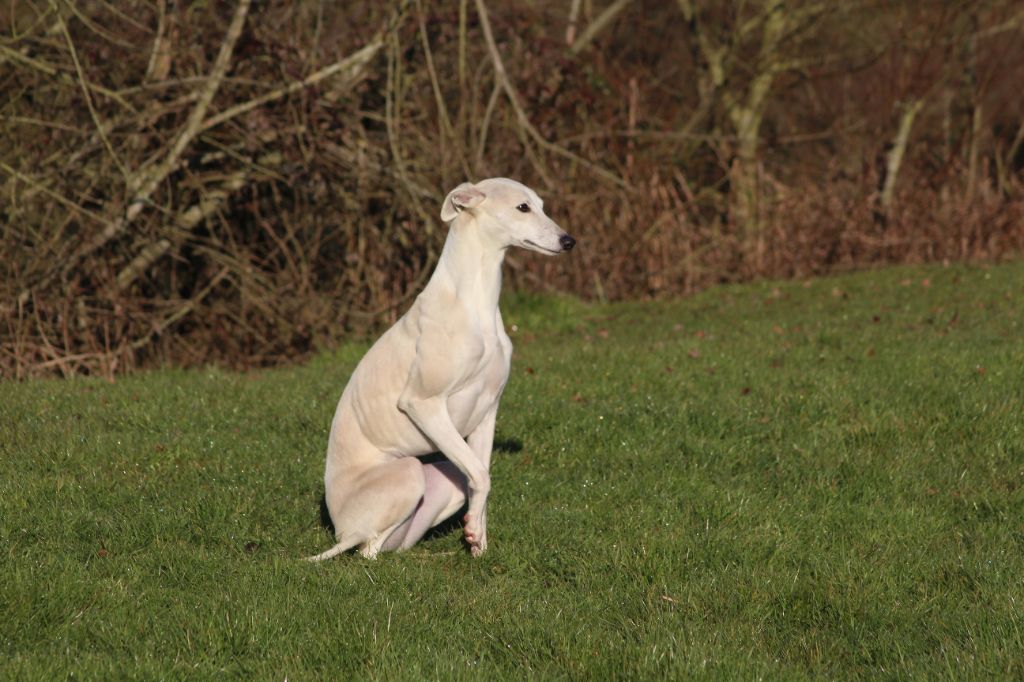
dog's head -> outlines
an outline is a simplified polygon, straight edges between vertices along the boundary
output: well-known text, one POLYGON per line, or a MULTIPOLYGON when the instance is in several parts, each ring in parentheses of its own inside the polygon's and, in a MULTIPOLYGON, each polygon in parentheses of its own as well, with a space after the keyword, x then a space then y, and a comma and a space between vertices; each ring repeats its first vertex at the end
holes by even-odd
POLYGON ((484 232, 487 238, 501 248, 516 246, 549 255, 553 255, 572 249, 576 241, 543 213, 543 202, 533 190, 518 182, 504 178, 491 178, 475 183, 463 183, 450 192, 442 205, 441 218, 446 222, 452 222, 462 214, 466 214, 477 223, 477 228, 484 232))

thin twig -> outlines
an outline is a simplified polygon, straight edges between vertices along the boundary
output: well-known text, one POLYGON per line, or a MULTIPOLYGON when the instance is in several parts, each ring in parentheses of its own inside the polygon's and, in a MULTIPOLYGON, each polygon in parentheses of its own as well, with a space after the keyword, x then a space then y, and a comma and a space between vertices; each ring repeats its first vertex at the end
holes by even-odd
POLYGON ((167 21, 166 12, 166 0, 158 0, 157 5, 158 18, 157 29, 143 81, 148 81, 155 76, 157 81, 162 81, 166 76, 170 61, 168 46, 168 40, 165 34, 167 21))
POLYGON ((32 186, 42 193, 75 212, 85 216, 105 226, 109 226, 111 222, 104 217, 80 205, 30 177, 23 174, 9 165, 5 161, 0 161, 0 169, 21 181, 32 186))
POLYGON ((0 42, 0 54, 13 61, 19 62, 44 74, 52 77, 57 75, 61 72, 58 68, 46 63, 28 56, 0 42))
POLYGON ((572 0, 569 13, 565 38, 567 47, 572 47, 575 40, 576 32, 581 5, 581 0, 572 0))
MULTIPOLYGON (((152 29, 144 24, 134 19, 131 15, 124 12, 119 9, 113 4, 105 0, 98 0, 99 4, 103 5, 106 9, 134 27, 139 30, 146 33, 153 33, 152 29)), ((166 0, 158 0, 162 3, 166 0)))
MULTIPOLYGON (((94 22, 77 7, 76 3, 70 0, 64 0, 64 4, 84 26, 103 39, 120 47, 126 49, 131 49, 135 47, 132 43, 125 41, 110 33, 94 22)), ((51 2, 51 6, 57 13, 59 23, 63 25, 64 23, 60 16, 55 4, 51 2)))
POLYGON ((105 126, 101 121, 93 103, 88 85, 88 81, 81 66, 76 49, 66 25, 61 17, 55 2, 51 1, 51 7, 56 11, 58 18, 58 24, 67 44, 89 112, 98 133, 108 153, 124 177, 128 176, 127 168, 114 150, 104 130, 105 126))
POLYGON ((383 36, 379 33, 372 41, 356 52, 341 60, 312 74, 301 81, 297 81, 256 98, 234 106, 204 121, 198 132, 204 132, 222 123, 270 102, 280 99, 290 94, 313 85, 340 72, 347 70, 351 80, 356 80, 366 66, 383 46, 383 36))
POLYGON ((465 93, 467 84, 466 54, 467 50, 467 0, 460 0, 459 6, 458 51, 458 80, 460 92, 465 93))
POLYGON ((387 83, 385 91, 385 124, 389 145, 398 177, 412 200, 415 209, 428 233, 432 230, 433 222, 430 216, 423 207, 413 184, 406 171, 399 138, 401 113, 400 105, 401 101, 399 93, 401 78, 395 73, 398 68, 399 60, 399 39, 397 33, 392 33, 390 37, 392 44, 388 54, 387 77, 387 83))
MULTIPOLYGON (((47 127, 68 132, 79 134, 84 134, 85 130, 76 126, 73 126, 54 121, 49 121, 32 117, 18 116, 0 116, 0 121, 8 121, 12 123, 18 123, 43 127, 47 127)), ((62 152, 60 156, 65 156, 62 152)))
POLYGON ((492 92, 490 96, 480 125, 475 164, 475 168, 478 172, 482 165, 489 129, 491 118, 501 92, 502 88, 500 81, 496 78, 492 92))
POLYGON ((427 34, 425 19, 422 7, 421 0, 416 0, 419 29, 427 68, 435 98, 443 133, 449 137, 454 144, 465 177, 470 177, 470 170, 462 146, 457 140, 441 90, 427 34))
MULTIPOLYGON (((608 26, 625 8, 633 0, 616 0, 592 21, 588 25, 576 40, 572 40, 567 31, 567 41, 570 46, 569 50, 571 54, 576 55, 585 50, 598 34, 608 26)), ((569 31, 574 31, 576 22, 572 21, 569 31)))
POLYGON ((519 124, 528 137, 532 139, 539 147, 577 163, 589 169, 598 176, 620 187, 629 188, 628 184, 618 176, 593 162, 586 159, 545 139, 531 123, 520 102, 519 97, 507 74, 493 35, 484 0, 474 0, 490 56, 494 66, 497 78, 501 84, 512 106, 519 124))
MULTIPOLYGON (((12 61, 18 62, 48 76, 57 78, 63 82, 73 82, 71 76, 59 67, 28 56, 0 42, 0 55, 5 56, 12 61)), ((94 83, 86 82, 86 86, 92 91, 114 100, 122 107, 133 114, 137 113, 136 109, 118 93, 94 83)), ((0 65, 4 60, 0 59, 0 65)))
POLYGON ((129 347, 132 351, 137 351, 149 343, 154 337, 158 336, 179 320, 193 311, 206 297, 223 279, 229 272, 229 267, 223 267, 203 289, 191 298, 175 312, 155 325, 147 334, 131 343, 129 347))

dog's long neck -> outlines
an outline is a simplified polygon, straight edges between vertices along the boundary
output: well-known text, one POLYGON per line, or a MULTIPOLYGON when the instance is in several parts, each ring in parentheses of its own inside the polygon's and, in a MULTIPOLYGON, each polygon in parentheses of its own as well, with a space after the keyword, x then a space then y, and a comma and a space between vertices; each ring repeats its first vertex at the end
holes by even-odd
POLYGON ((427 287, 441 287, 453 291, 457 299, 467 304, 482 313, 497 310, 502 280, 502 265, 506 249, 487 242, 469 216, 459 216, 451 225, 437 266, 427 287))

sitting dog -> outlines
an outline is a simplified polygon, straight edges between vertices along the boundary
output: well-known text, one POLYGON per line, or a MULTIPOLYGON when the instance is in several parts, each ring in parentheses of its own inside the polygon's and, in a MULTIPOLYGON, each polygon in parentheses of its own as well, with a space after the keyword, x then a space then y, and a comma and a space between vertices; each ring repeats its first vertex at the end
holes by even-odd
POLYGON ((330 430, 325 472, 326 504, 336 532, 337 545, 309 560, 323 561, 356 546, 364 557, 374 558, 379 551, 406 549, 415 544, 428 530, 456 512, 469 498, 463 534, 475 557, 487 550, 486 504, 490 486, 489 469, 498 404, 509 375, 512 348, 498 308, 504 255, 509 247, 519 247, 549 255, 571 250, 576 241, 543 213, 543 202, 533 190, 512 180, 494 177, 475 184, 463 183, 446 195, 440 218, 451 225, 435 272, 408 312, 375 343, 359 363, 341 397, 330 430), (417 457, 441 452, 448 460, 426 464, 417 457))

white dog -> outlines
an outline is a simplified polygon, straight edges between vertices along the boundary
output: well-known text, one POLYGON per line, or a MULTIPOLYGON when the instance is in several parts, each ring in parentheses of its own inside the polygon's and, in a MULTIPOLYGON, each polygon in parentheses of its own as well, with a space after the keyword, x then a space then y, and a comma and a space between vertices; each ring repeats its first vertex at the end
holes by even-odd
POLYGON ((499 398, 508 379, 512 349, 498 307, 504 254, 513 245, 546 254, 556 254, 572 249, 576 241, 543 213, 543 202, 533 190, 510 179, 492 178, 475 184, 463 183, 447 194, 440 217, 451 225, 435 272, 408 312, 374 344, 356 368, 338 404, 329 436, 325 472, 326 504, 336 532, 337 545, 309 560, 326 560, 358 545, 363 556, 373 559, 380 550, 408 549, 432 527, 456 512, 468 500, 464 534, 474 557, 486 550, 486 502, 490 487, 489 467, 499 398), (448 462, 423 463, 416 457, 441 452, 448 462))

